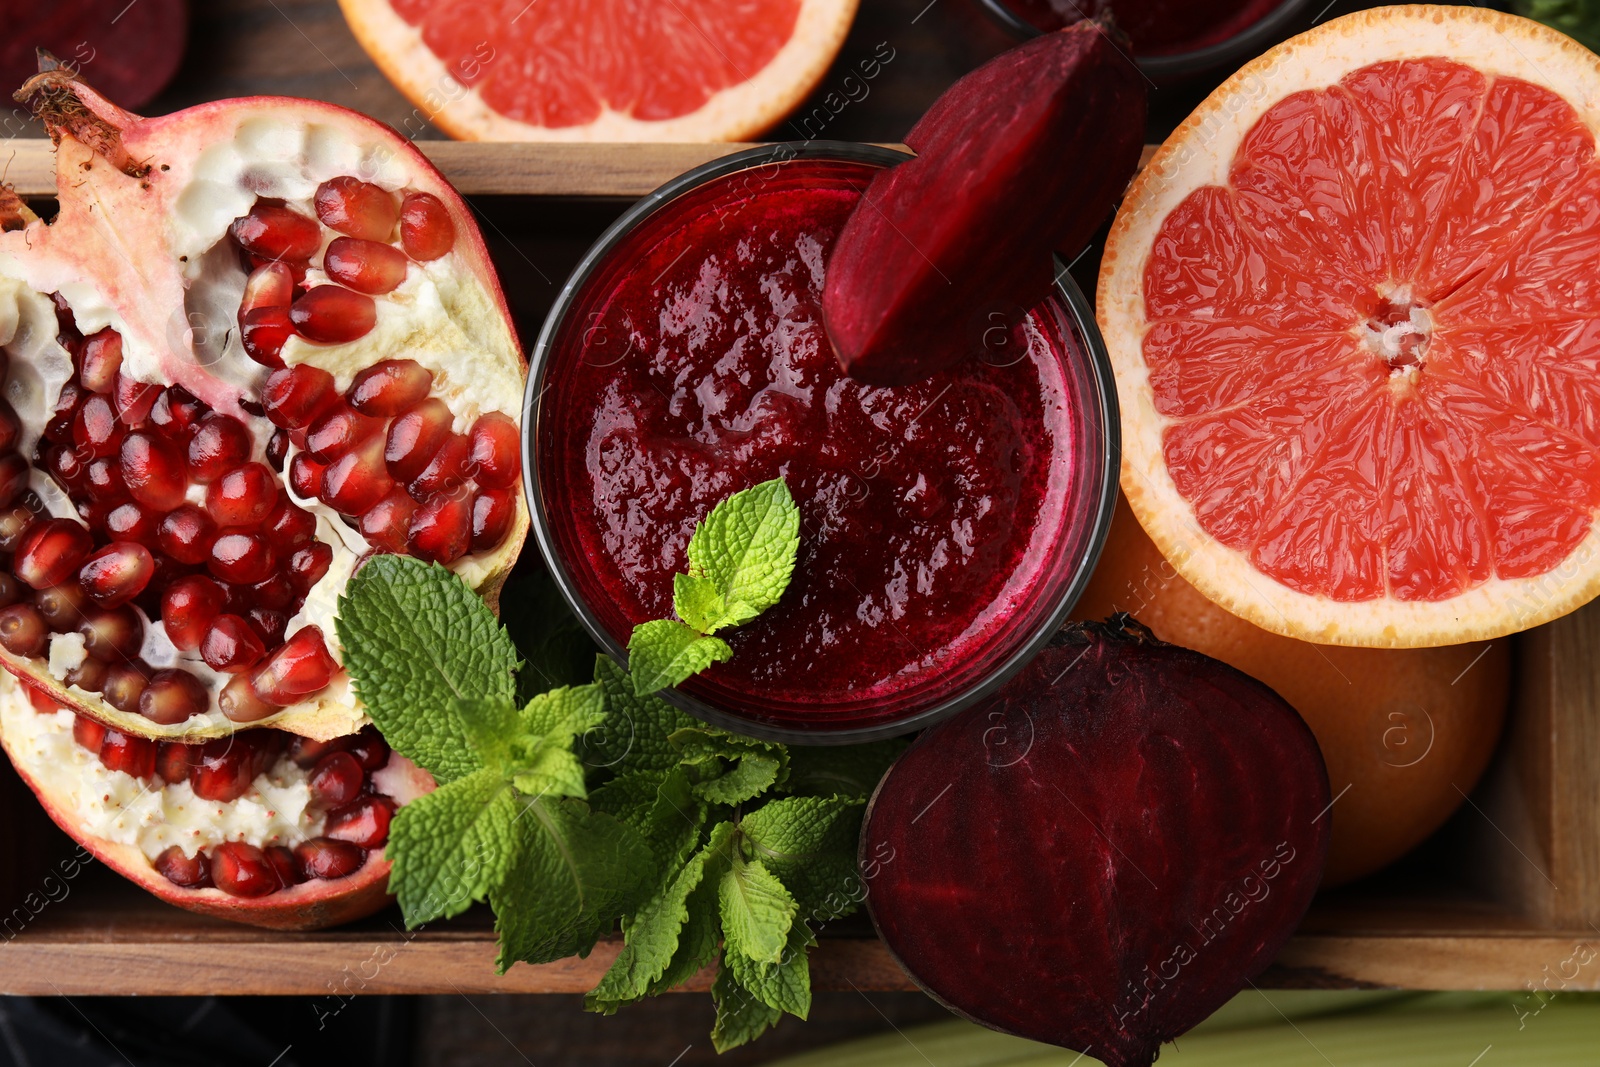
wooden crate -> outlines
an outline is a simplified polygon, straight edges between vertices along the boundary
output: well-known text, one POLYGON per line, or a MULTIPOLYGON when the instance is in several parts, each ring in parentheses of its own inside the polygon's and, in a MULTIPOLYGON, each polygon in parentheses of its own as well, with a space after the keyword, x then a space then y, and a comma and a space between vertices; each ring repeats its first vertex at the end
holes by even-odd
MULTIPOLYGON (((1359 885, 1324 896, 1261 983, 1264 987, 1402 987, 1436 989, 1600 989, 1600 658, 1599 604, 1515 639, 1518 663, 1514 712, 1496 764, 1453 822, 1413 858, 1359 885)), ((352 927, 317 934, 274 934, 200 918, 167 906, 94 864, 57 886, 77 849, 51 828, 5 767, 0 770, 0 994, 85 994, 206 995, 220 992, 325 996, 331 1012, 346 995, 385 993, 578 993, 592 987, 617 953, 617 944, 603 944, 588 959, 517 968, 496 978, 491 920, 483 910, 409 934, 394 909, 352 927)), ((571 266, 624 203, 695 165, 742 145, 534 146, 423 142, 422 146, 478 210, 525 342, 530 339, 571 266)), ((812 957, 813 985, 820 990, 892 991, 915 988, 858 919, 826 931, 812 957)), ((47 200, 55 191, 48 144, 13 140, 7 178, 26 196, 47 200)))

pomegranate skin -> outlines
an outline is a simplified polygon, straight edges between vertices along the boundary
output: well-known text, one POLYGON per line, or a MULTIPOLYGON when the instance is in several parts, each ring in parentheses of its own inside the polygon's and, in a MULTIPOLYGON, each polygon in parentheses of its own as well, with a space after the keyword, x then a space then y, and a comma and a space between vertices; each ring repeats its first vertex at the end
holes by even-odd
POLYGON ((1108 623, 1071 626, 997 695, 924 734, 882 780, 864 819, 860 854, 872 918, 887 947, 924 989, 954 1011, 992 1029, 1092 1053, 1109 1067, 1149 1067, 1161 1046, 1205 1019, 1271 963, 1304 914, 1321 879, 1329 842, 1329 782, 1313 734, 1291 707, 1269 688, 1220 662, 1158 640, 1126 615, 1108 623))

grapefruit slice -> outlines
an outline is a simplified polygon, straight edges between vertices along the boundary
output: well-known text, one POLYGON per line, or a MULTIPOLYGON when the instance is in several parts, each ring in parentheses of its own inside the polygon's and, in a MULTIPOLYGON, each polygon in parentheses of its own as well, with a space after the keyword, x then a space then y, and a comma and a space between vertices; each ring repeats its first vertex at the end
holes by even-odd
POLYGON ((1529 20, 1476 8, 1419 5, 1371 10, 1332 21, 1271 51, 1228 80, 1173 134, 1129 193, 1112 231, 1099 284, 1099 315, 1116 371, 1124 424, 1123 488, 1142 524, 1175 568, 1212 600, 1267 630, 1320 643, 1394 647, 1452 644, 1514 632, 1572 611, 1600 591, 1600 168, 1593 131, 1600 126, 1600 71, 1595 56, 1570 39, 1529 20))
POLYGON ((608 141, 727 141, 747 139, 775 124, 811 92, 831 64, 849 29, 859 0, 711 0, 692 4, 640 3, 635 0, 539 0, 498 4, 462 4, 455 0, 339 0, 352 31, 381 70, 435 124, 456 138, 475 140, 608 141))

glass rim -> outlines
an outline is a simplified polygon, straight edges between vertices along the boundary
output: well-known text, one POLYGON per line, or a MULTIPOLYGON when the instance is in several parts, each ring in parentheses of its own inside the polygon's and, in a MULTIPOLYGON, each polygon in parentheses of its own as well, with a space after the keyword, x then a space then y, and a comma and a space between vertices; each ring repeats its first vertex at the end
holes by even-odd
MULTIPOLYGON (((1102 454, 1098 469, 1086 469, 1084 477, 1100 479, 1099 491, 1092 500, 1085 552, 1035 632, 970 686, 911 715, 882 723, 834 729, 773 725, 725 710, 677 689, 665 689, 656 694, 676 708, 715 727, 760 740, 807 746, 841 746, 908 735, 959 713, 992 694, 1035 656, 1064 624, 1087 585, 1107 540, 1117 500, 1121 455, 1120 412, 1112 366, 1091 305, 1058 256, 1053 291, 1083 347, 1090 395, 1084 396, 1086 422, 1099 424, 1102 454)), ((851 141, 774 142, 723 156, 682 173, 631 205, 592 245, 569 276, 548 313, 531 353, 523 401, 521 449, 524 487, 532 519, 532 531, 547 571, 589 637, 617 663, 627 667, 626 645, 611 635, 587 605, 558 549, 547 512, 538 457, 540 405, 558 334, 581 293, 609 256, 632 230, 670 201, 710 181, 757 166, 803 159, 843 160, 890 166, 913 157, 908 151, 851 141)))
MULTIPOLYGON (((1153 82, 1171 82, 1216 69, 1229 63, 1257 56, 1293 25, 1296 19, 1310 9, 1314 0, 1281 0, 1278 6, 1234 36, 1204 47, 1183 52, 1135 58, 1135 63, 1153 82)), ((1014 12, 1008 0, 977 0, 992 20, 1020 39, 1030 39, 1046 33, 1014 12)))

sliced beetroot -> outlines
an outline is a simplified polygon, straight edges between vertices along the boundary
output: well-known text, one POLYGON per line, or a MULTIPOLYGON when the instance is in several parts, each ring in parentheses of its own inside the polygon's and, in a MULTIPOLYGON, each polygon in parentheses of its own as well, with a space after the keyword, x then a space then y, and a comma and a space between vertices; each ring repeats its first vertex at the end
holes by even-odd
POLYGON ((1052 252, 1073 258, 1109 215, 1137 167, 1144 140, 1146 93, 1144 77, 1098 22, 1083 22, 1012 49, 963 78, 938 99, 905 139, 918 156, 876 176, 848 221, 829 259, 823 309, 828 332, 847 374, 872 384, 899 385, 921 380, 971 355, 1045 299, 1053 281, 1052 252))
POLYGON ((1329 781, 1313 734, 1290 706, 1262 683, 1196 652, 1161 643, 1125 615, 1108 623, 1069 628, 994 698, 927 732, 886 775, 866 815, 861 842, 862 865, 872 876, 867 903, 881 937, 918 983, 953 1010, 990 1028, 1083 1051, 1112 1067, 1146 1067, 1161 1047, 1209 1016, 1270 963, 1304 914, 1322 875, 1328 844, 1329 781))

